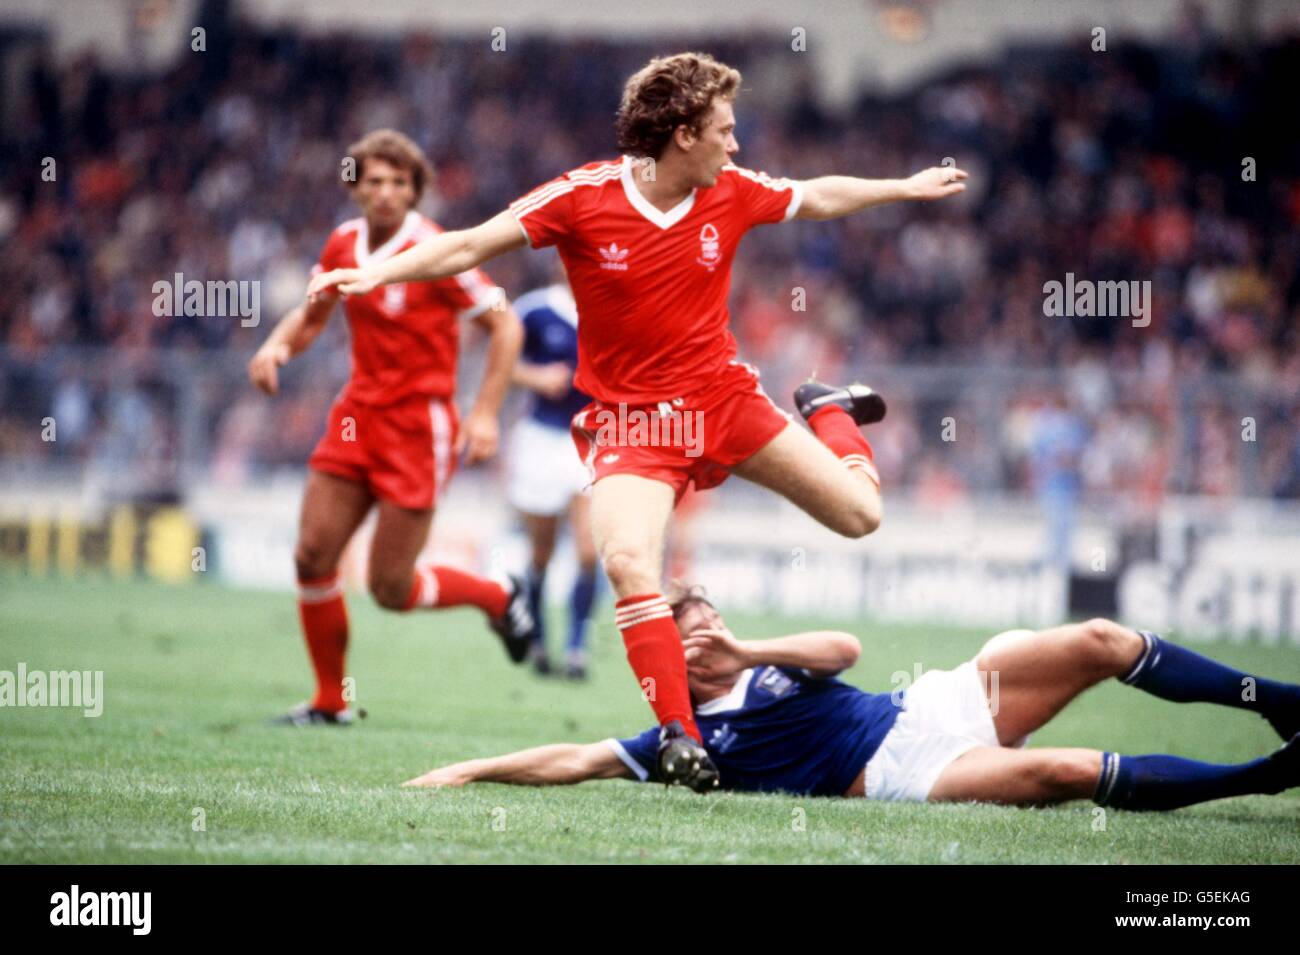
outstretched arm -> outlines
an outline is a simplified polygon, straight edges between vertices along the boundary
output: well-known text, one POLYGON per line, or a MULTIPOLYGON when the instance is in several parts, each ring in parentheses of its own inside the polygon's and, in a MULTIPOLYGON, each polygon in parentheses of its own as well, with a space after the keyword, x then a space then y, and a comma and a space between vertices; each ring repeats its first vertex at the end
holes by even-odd
POLYGON ((844 176, 826 176, 804 181, 802 185, 803 195, 796 218, 815 220, 833 219, 886 203, 908 200, 930 201, 963 192, 968 173, 955 167, 931 167, 906 179, 876 180, 844 176))
POLYGON ((632 772, 604 742, 589 744, 555 744, 537 747, 497 757, 470 760, 439 768, 402 784, 409 787, 458 787, 474 782, 496 782, 512 784, 541 786, 573 784, 592 779, 632 778, 632 772))
POLYGON ((523 246, 526 240, 513 213, 508 210, 473 228, 443 233, 420 243, 388 259, 361 269, 337 269, 316 276, 309 287, 308 297, 313 300, 332 289, 346 295, 367 293, 379 285, 417 281, 429 281, 460 274, 504 253, 523 246))

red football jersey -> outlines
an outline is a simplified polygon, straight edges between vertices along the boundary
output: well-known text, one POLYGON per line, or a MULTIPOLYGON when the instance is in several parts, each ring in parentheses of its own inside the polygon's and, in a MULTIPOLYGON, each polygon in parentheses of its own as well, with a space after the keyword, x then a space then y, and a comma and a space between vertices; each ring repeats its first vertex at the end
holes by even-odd
POLYGON ((568 272, 578 310, 579 361, 574 384, 580 390, 606 403, 646 404, 697 392, 725 370, 737 353, 727 308, 731 265, 741 236, 752 226, 793 218, 801 201, 801 185, 728 164, 713 187, 697 189, 669 212, 658 211, 637 189, 630 157, 585 165, 543 185, 509 206, 532 247, 556 246, 568 272))
MULTIPOLYGON (((345 297, 344 310, 349 323, 352 346, 352 375, 343 393, 355 401, 371 405, 388 405, 417 394, 437 399, 454 397, 461 319, 477 316, 498 300, 494 285, 482 271, 475 269, 457 276, 434 281, 383 285, 366 294, 345 297)), ((442 231, 437 224, 411 210, 393 237, 371 252, 365 218, 352 219, 338 226, 328 238, 313 273, 340 268, 355 268, 384 260, 442 231)))

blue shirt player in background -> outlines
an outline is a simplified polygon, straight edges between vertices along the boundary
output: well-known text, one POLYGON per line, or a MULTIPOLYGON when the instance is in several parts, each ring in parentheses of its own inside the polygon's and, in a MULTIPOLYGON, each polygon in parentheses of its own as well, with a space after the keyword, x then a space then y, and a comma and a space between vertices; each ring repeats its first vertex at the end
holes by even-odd
MULTIPOLYGON (((906 801, 972 801, 1034 806, 1083 798, 1124 810, 1164 810, 1244 794, 1274 794, 1300 785, 1300 685, 1248 675, 1153 634, 1099 618, 1040 631, 1010 630, 991 638, 973 658, 950 670, 929 670, 905 687, 874 695, 833 678, 858 660, 859 643, 851 634, 825 631, 758 641, 737 640, 702 591, 691 588, 670 602, 684 642, 694 712, 721 789, 906 801), (1213 702, 1262 716, 1286 743, 1269 755, 1239 764, 1213 764, 1162 754, 1133 756, 1082 748, 1023 748, 1028 737, 1088 688, 1110 677, 1172 702, 1213 702)), ((477 781, 553 786, 611 777, 651 781, 683 776, 665 764, 692 755, 669 746, 660 754, 658 727, 636 736, 587 744, 558 744, 446 766, 407 782, 409 786, 454 787, 477 781)))
POLYGON ((573 374, 577 364, 577 309, 566 279, 525 294, 513 303, 526 331, 521 356, 514 373, 514 382, 532 391, 529 410, 513 429, 509 449, 508 501, 520 512, 530 544, 529 588, 533 616, 537 623, 531 656, 536 671, 547 675, 552 669, 546 647, 545 615, 542 606, 546 572, 557 543, 561 517, 567 513, 577 561, 577 572, 569 602, 569 628, 566 649, 565 675, 573 679, 585 679, 587 668, 587 630, 597 589, 596 559, 590 521, 589 473, 576 452, 570 432, 570 421, 591 399, 573 387, 573 374))

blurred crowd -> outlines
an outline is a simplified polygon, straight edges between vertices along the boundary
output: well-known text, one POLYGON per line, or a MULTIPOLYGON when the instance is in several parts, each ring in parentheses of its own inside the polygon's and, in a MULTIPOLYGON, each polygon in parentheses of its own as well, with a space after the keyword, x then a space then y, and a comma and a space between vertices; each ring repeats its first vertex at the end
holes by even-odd
MULTIPOLYGON (((778 401, 806 375, 894 384, 890 418, 872 435, 886 480, 940 503, 1004 489, 1157 502, 1167 492, 1300 498, 1300 147, 1275 95, 1300 81, 1300 37, 1273 37, 1243 51, 1210 34, 1192 6, 1160 46, 1009 46, 994 62, 957 68, 902 96, 865 95, 844 111, 820 103, 807 58, 770 36, 694 42, 746 73, 738 110, 739 164, 798 179, 833 173, 895 178, 950 157, 971 173, 971 189, 956 201, 886 207, 840 221, 761 227, 742 243, 732 291, 733 324, 745 359, 758 365, 778 401), (1151 281, 1150 326, 1137 328, 1128 317, 1072 318, 1044 314, 1044 285, 1067 277, 1151 281)), ((283 312, 297 301, 326 234, 354 211, 339 180, 344 148, 362 132, 387 125, 407 132, 429 152, 438 177, 425 211, 452 229, 485 219, 531 187, 581 163, 613 155, 612 118, 624 78, 665 46, 511 36, 507 52, 492 52, 487 42, 412 34, 384 40, 263 31, 234 19, 209 24, 206 52, 182 55, 164 76, 109 73, 89 53, 67 64, 38 56, 22 78, 0 155, 0 456, 167 463, 184 450, 231 479, 304 461, 346 367, 341 322, 316 346, 332 354, 272 403, 240 381, 237 370, 283 312), (262 325, 245 329, 235 317, 155 317, 153 283, 185 278, 260 280, 262 325), (96 353, 67 345, 130 354, 126 373, 105 374, 96 353), (65 431, 45 443, 34 423, 51 415, 65 431), (44 157, 56 160, 55 181, 41 178, 44 157)), ((514 297, 546 280, 547 260, 522 251, 490 265, 491 276, 514 297)))

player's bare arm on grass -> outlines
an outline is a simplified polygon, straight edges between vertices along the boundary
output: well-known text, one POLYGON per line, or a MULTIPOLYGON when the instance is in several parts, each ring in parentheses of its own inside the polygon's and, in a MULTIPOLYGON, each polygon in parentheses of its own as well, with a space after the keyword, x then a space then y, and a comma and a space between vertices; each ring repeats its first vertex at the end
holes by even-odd
POLYGON ((334 289, 343 295, 366 294, 379 285, 415 281, 429 281, 461 274, 495 257, 523 246, 526 240, 514 215, 508 210, 473 228, 442 233, 424 241, 382 262, 373 264, 361 269, 337 269, 314 276, 308 291, 310 299, 334 289))
POLYGON ((931 201, 957 194, 965 190, 968 173, 956 167, 931 167, 905 179, 877 180, 843 176, 828 176, 802 181, 803 196, 796 217, 801 219, 822 220, 837 218, 876 206, 898 201, 931 201))
POLYGON ((524 335, 522 323, 509 303, 503 299, 492 307, 487 309, 474 318, 475 323, 487 331, 489 340, 485 372, 474 404, 462 423, 455 448, 456 455, 465 452, 467 463, 473 464, 491 457, 497 451, 499 444, 498 413, 511 382, 512 373, 522 346, 524 335))
POLYGON ((337 299, 330 296, 322 296, 316 300, 295 307, 279 322, 248 364, 249 377, 254 385, 269 395, 277 394, 279 368, 312 344, 328 321, 337 299))
POLYGON ((550 744, 496 757, 470 760, 439 768, 402 784, 409 787, 458 787, 474 782, 492 782, 540 786, 573 784, 594 779, 631 778, 632 773, 605 743, 587 744, 550 744))
POLYGON ((516 364, 512 377, 513 383, 553 400, 561 398, 567 393, 572 384, 573 370, 566 362, 530 363, 521 361, 516 364))
POLYGON ((857 638, 848 633, 831 631, 809 632, 765 640, 740 640, 726 630, 696 629, 683 641, 687 663, 692 672, 707 681, 729 677, 755 666, 778 666, 806 669, 813 677, 830 677, 855 665, 860 653, 860 645, 857 638))

